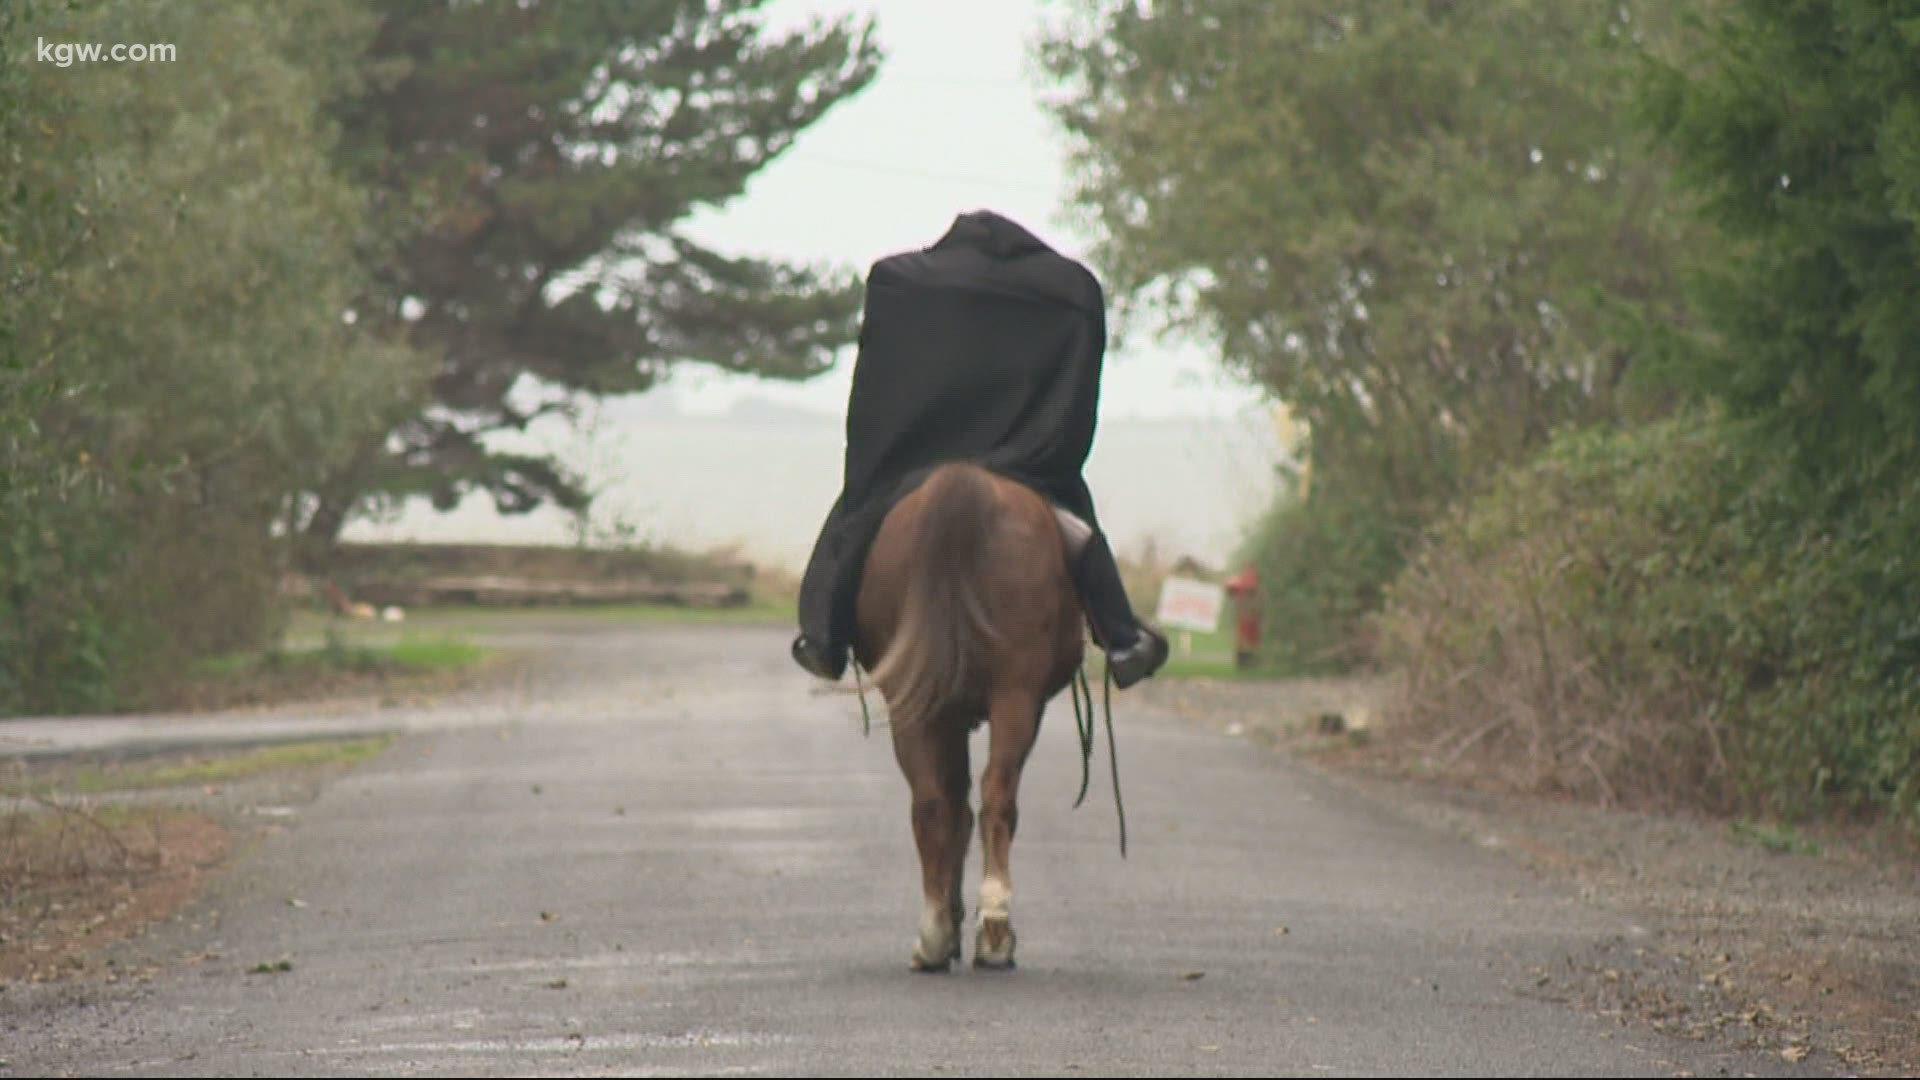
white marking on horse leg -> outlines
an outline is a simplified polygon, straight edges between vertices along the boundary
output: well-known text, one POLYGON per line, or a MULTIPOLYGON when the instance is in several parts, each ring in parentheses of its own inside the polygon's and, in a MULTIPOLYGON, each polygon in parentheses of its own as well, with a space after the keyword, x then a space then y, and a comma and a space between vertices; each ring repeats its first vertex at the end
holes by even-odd
POLYGON ((1011 926, 1010 913, 1011 889, 1003 878, 988 876, 982 880, 974 965, 978 968, 1010 968, 1014 966, 1014 953, 1015 937, 1011 926))
POLYGON ((923 904, 919 928, 919 937, 911 958, 911 965, 915 970, 944 971, 959 953, 960 943, 954 928, 950 907, 946 901, 927 898, 923 904))
POLYGON ((979 917, 983 924, 991 918, 1005 921, 1010 917, 1011 889, 1005 881, 996 877, 988 876, 983 878, 980 889, 979 917))

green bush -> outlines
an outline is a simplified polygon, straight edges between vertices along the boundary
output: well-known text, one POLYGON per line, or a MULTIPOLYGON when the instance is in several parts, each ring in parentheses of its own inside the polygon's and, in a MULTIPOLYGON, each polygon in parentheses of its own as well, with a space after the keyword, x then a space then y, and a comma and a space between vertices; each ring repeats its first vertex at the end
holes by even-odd
POLYGON ((84 242, 87 221, 53 185, 35 182, 31 139, 64 118, 72 106, 65 96, 31 85, 27 60, 32 51, 18 28, 47 7, 38 1, 0 7, 0 713, 41 707, 50 696, 74 708, 96 707, 105 701, 108 659, 115 653, 114 624, 101 612, 119 547, 112 536, 91 527, 104 503, 95 463, 48 439, 39 421, 52 404, 85 393, 85 385, 37 340, 44 312, 59 310, 65 295, 62 260, 84 242))
POLYGON ((1815 491, 1740 426, 1697 412, 1633 431, 1572 434, 1443 521, 1391 590, 1378 625, 1385 659, 1408 674, 1401 730, 1425 739, 1431 760, 1443 767, 1470 765, 1519 787, 1642 804, 1759 810, 1787 815, 1887 812, 1914 823, 1920 814, 1920 558, 1920 475, 1888 466, 1864 467, 1815 491))
POLYGON ((1378 610, 1384 589, 1404 565, 1404 553, 1417 526, 1410 510, 1396 510, 1387 500, 1340 494, 1330 487, 1308 499, 1283 498, 1268 511, 1247 540, 1242 561, 1254 565, 1259 576, 1262 631, 1259 665, 1284 674, 1307 675, 1344 670, 1369 661, 1374 653, 1368 617, 1378 610))
MULTIPOLYGON (((365 196, 331 171, 332 127, 319 110, 327 83, 315 36, 291 8, 208 5, 182 0, 103 0, 85 5, 56 1, 0 6, 0 714, 108 708, 151 682, 175 678, 194 657, 260 640, 272 627, 286 536, 317 481, 372 435, 425 376, 409 354, 378 341, 345 316, 361 283, 354 252, 364 233, 365 196), (40 40, 198 43, 193 61, 65 69, 33 60, 40 40)), ((351 23, 351 8, 307 13, 351 23)))

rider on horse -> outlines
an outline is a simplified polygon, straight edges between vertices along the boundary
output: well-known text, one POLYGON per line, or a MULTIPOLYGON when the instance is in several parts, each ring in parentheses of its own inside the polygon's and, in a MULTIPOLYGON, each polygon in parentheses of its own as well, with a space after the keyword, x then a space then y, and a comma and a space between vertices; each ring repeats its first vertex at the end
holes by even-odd
POLYGON ((816 676, 836 680, 844 671, 853 630, 853 609, 868 548, 888 510, 942 463, 968 460, 1036 489, 1067 515, 1072 578, 1116 685, 1123 689, 1154 673, 1168 658, 1166 639, 1136 620, 1081 472, 1092 443, 1106 333, 1103 295, 1091 273, 1004 217, 985 211, 963 214, 933 247, 883 258, 871 270, 847 419, 845 480, 809 561, 799 596, 800 635, 793 643, 794 660, 816 676))

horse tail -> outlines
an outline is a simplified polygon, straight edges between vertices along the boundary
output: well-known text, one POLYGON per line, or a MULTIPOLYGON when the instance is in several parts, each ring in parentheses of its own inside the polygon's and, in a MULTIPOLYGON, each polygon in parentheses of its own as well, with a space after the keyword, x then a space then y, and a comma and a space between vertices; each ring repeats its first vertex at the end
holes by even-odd
POLYGON ((959 702, 987 668, 988 652, 997 638, 982 590, 998 501, 991 474, 975 466, 944 466, 933 473, 918 493, 925 500, 907 564, 899 622, 890 644, 873 673, 898 723, 926 720, 941 703, 959 702))

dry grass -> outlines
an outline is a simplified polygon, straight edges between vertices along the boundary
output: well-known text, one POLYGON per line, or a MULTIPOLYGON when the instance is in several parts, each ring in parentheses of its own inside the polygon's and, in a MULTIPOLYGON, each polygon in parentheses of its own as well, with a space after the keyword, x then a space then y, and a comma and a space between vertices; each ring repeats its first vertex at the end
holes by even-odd
POLYGON ((1733 777, 1722 729, 1710 709, 1708 689, 1676 666, 1605 654, 1593 635, 1566 611, 1561 576, 1583 572, 1582 560, 1592 557, 1572 534, 1542 529, 1510 548, 1500 560, 1462 558, 1453 548, 1429 549, 1396 586, 1396 599, 1389 616, 1379 622, 1387 654, 1401 661, 1404 694, 1387 719, 1425 770, 1485 787, 1588 799, 1607 805, 1724 810, 1731 806, 1733 777))
POLYGON ((125 973, 102 956, 101 949, 173 914, 191 900, 249 827, 239 822, 226 798, 234 785, 251 784, 252 798, 267 790, 275 800, 311 798, 321 783, 378 754, 393 742, 389 735, 369 739, 315 740, 249 748, 191 751, 130 759, 64 759, 38 763, 14 762, 0 778, 0 988, 12 981, 46 981, 93 970, 115 979, 125 973))
POLYGON ((35 795, 11 797, 0 813, 0 982, 49 980, 86 969, 91 951, 175 911, 195 894, 200 879, 218 863, 231 846, 230 830, 212 818, 192 809, 158 806, 102 806, 81 798, 35 795))

